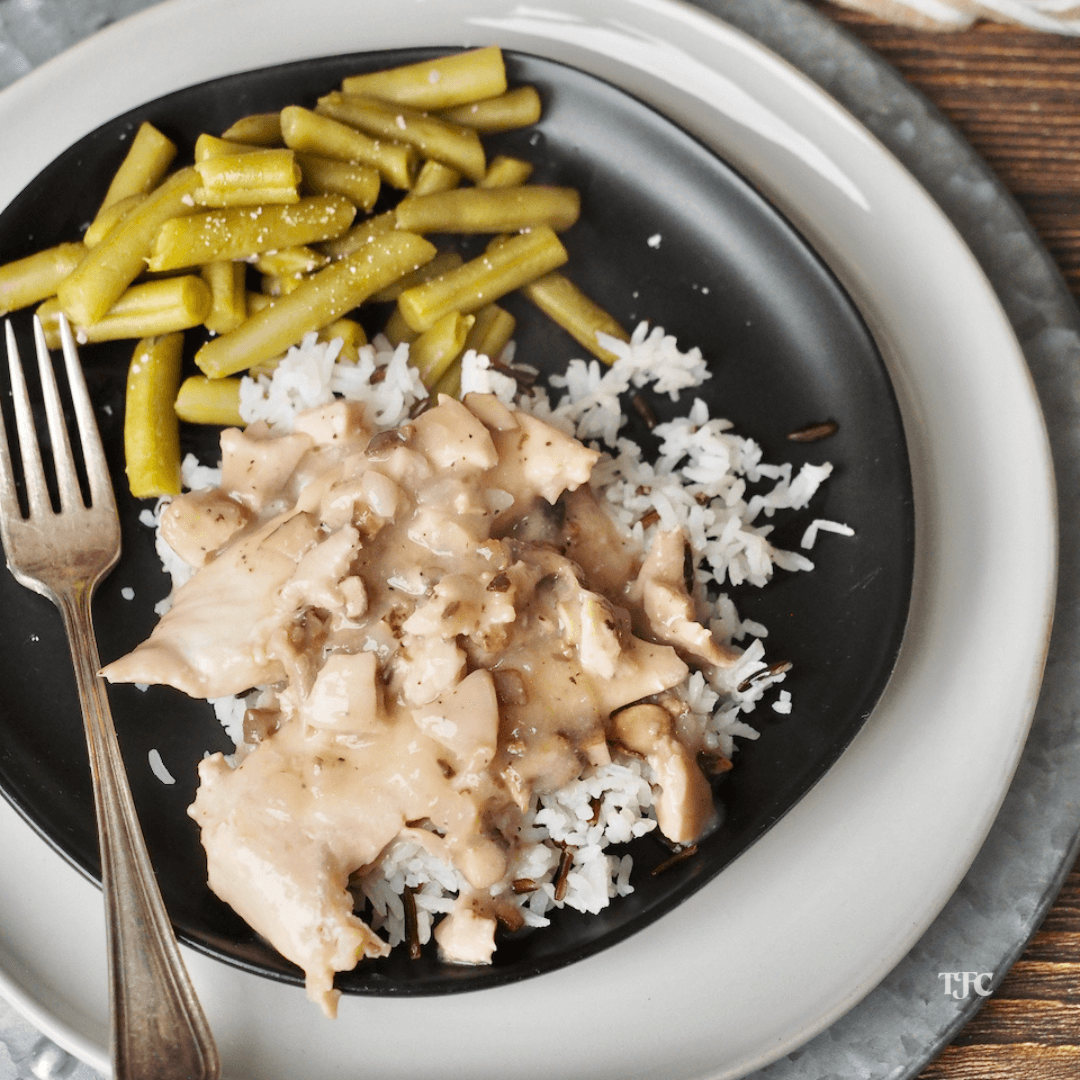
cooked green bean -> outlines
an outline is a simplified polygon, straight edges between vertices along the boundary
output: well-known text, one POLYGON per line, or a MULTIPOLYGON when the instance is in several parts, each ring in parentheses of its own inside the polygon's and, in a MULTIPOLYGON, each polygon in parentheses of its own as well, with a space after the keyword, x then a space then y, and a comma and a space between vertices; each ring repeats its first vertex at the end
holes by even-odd
POLYGON ((395 68, 348 77, 342 81, 342 90, 347 93, 365 94, 387 101, 422 109, 441 109, 502 94, 507 87, 505 67, 499 47, 490 46, 395 68))
POLYGON ((522 287, 522 293, 582 345, 600 359, 609 364, 615 362, 616 356, 601 345, 596 336, 599 331, 628 342, 630 336, 612 316, 583 293, 570 280, 560 273, 551 272, 522 287))
MULTIPOLYGON (((194 327, 204 323, 212 308, 212 293, 201 277, 192 274, 133 285, 120 296, 104 317, 87 326, 79 326, 75 333, 80 344, 158 336, 194 327)), ((55 299, 50 299, 36 310, 42 322, 50 348, 57 348, 60 344, 59 317, 62 305, 55 299)))
POLYGON ((423 157, 436 160, 455 169, 476 182, 483 178, 486 168, 485 152, 476 131, 402 106, 390 104, 370 97, 333 92, 318 99, 316 112, 357 129, 373 138, 407 144, 416 148, 423 157))
POLYGON ((395 301, 406 289, 433 279, 450 270, 461 266, 464 260, 461 255, 455 252, 439 252, 427 263, 402 277, 369 298, 371 303, 387 303, 395 301))
POLYGON ((486 174, 479 186, 483 188, 502 188, 525 184, 531 175, 534 168, 531 163, 520 159, 504 155, 497 155, 489 164, 486 174))
POLYGON ((461 356, 471 349, 496 361, 512 338, 516 325, 516 318, 496 304, 488 304, 475 314, 475 321, 467 336, 462 350, 430 389, 433 397, 444 394, 457 398, 461 396, 461 381, 462 375, 461 356))
POLYGON ((296 157, 301 169, 304 188, 312 194, 341 194, 363 210, 370 211, 377 199, 381 186, 379 173, 375 168, 351 162, 346 162, 314 154, 297 153, 296 157))
POLYGON ((286 295, 296 290, 308 275, 300 274, 283 275, 263 274, 261 282, 261 291, 270 296, 276 298, 286 295))
POLYGON ((148 198, 147 194, 135 193, 124 198, 101 210, 89 225, 83 237, 83 243, 89 248, 96 246, 114 226, 136 206, 148 198))
POLYGON ((243 262, 217 261, 204 264, 199 272, 211 291, 212 302, 211 309, 204 322, 208 330, 216 334, 226 333, 237 327, 247 316, 245 279, 247 271, 243 262))
POLYGON ((505 188, 467 187, 421 196, 411 196, 401 201, 395 211, 399 228, 416 232, 497 233, 512 232, 541 225, 548 225, 557 232, 566 230, 577 221, 580 213, 580 196, 574 188, 539 185, 519 185, 505 188))
POLYGON ((244 422, 239 412, 240 378, 210 379, 203 375, 194 375, 184 380, 176 394, 173 408, 176 416, 182 421, 204 425, 243 426, 244 422))
POLYGON ((177 152, 175 144, 148 122, 143 122, 136 133, 129 150, 111 182, 99 211, 133 194, 146 194, 155 189, 165 175, 177 152))
POLYGON ((130 492, 137 498, 152 498, 180 494, 181 486, 179 420, 172 406, 180 380, 183 344, 183 333, 175 332, 157 336, 149 336, 136 345, 129 367, 126 385, 124 425, 125 461, 130 492))
POLYGON ((155 238, 149 264, 151 271, 169 270, 214 261, 245 258, 256 254, 313 243, 341 235, 351 225, 357 209, 342 196, 309 196, 292 205, 273 205, 253 208, 237 207, 198 213, 164 222, 155 238))
POLYGON ((258 255, 253 261, 257 270, 264 274, 276 276, 297 276, 320 269, 329 262, 329 257, 307 246, 285 248, 258 255))
POLYGON ((261 149, 253 151, 208 158, 194 165, 202 180, 202 185, 195 193, 195 199, 200 205, 212 207, 255 206, 270 203, 290 204, 298 202, 301 170, 293 151, 288 149, 261 149))
POLYGON ((338 237, 324 242, 320 246, 321 250, 332 258, 338 258, 351 254, 368 243, 374 238, 395 230, 397 226, 395 213, 391 210, 375 216, 364 219, 338 237))
POLYGON ((197 137, 194 148, 194 161, 198 163, 218 157, 259 151, 265 148, 255 144, 250 144, 217 137, 204 132, 197 137))
POLYGON ((538 92, 531 86, 522 86, 509 91, 500 96, 460 106, 444 111, 439 115, 445 120, 471 128, 480 133, 487 134, 507 131, 529 126, 539 120, 542 108, 538 92))
POLYGON ((277 298, 273 297, 261 292, 246 291, 246 307, 249 316, 270 307, 275 303, 277 298))
POLYGON ((156 235, 165 221, 194 211, 193 197, 200 178, 192 167, 180 170, 167 179, 141 203, 130 211, 87 255, 58 288, 58 296, 64 312, 75 327, 87 327, 101 319, 124 291, 144 269, 156 235))
POLYGON ((289 106, 281 111, 282 135, 287 146, 297 151, 312 153, 338 160, 366 165, 375 168, 386 182, 394 187, 407 190, 411 185, 419 160, 415 148, 386 140, 376 141, 347 124, 327 116, 296 106, 289 106))
POLYGON ((338 319, 319 330, 318 335, 318 341, 328 342, 338 339, 342 341, 339 358, 355 363, 359 361, 359 348, 367 343, 367 336, 361 324, 350 318, 345 317, 338 319))
POLYGON ((245 115, 221 134, 223 139, 260 146, 270 147, 282 145, 282 137, 280 116, 278 112, 245 115))
POLYGON ((57 245, 0 267, 0 315, 35 304, 55 295, 60 284, 79 264, 87 254, 86 246, 78 241, 57 245))
POLYGON ((424 195, 442 191, 450 190, 458 186, 461 180, 461 173, 457 170, 432 159, 428 159, 422 164, 409 195, 424 195))
POLYGON ((463 352, 471 349, 497 361, 513 336, 516 325, 515 317, 499 305, 491 303, 476 311, 476 320, 469 332, 463 352))
POLYGON ((435 247, 421 237, 407 232, 395 232, 376 239, 359 251, 331 264, 303 282, 295 291, 278 299, 273 305, 251 316, 236 330, 207 342, 196 354, 196 362, 204 373, 214 378, 228 375, 276 357, 298 342, 309 330, 317 330, 345 314, 397 278, 429 260, 437 253, 435 247))
POLYGON ((416 338, 410 346, 410 361, 418 371, 425 386, 430 390, 438 381, 446 370, 463 351, 467 335, 475 321, 475 317, 451 311, 436 321, 431 327, 416 338))
POLYGON ((398 299, 398 304, 407 323, 412 329, 423 332, 450 310, 471 313, 563 264, 568 258, 566 251, 551 227, 540 226, 528 232, 517 234, 489 247, 484 254, 430 282, 405 291, 398 299))
POLYGON ((462 374, 461 359, 459 355, 447 368, 439 379, 430 390, 431 395, 436 401, 440 394, 445 394, 455 398, 461 398, 461 382, 462 374))
POLYGON ((384 327, 383 333, 394 347, 404 343, 412 343, 419 336, 418 332, 411 329, 406 322, 399 308, 395 306, 384 327))

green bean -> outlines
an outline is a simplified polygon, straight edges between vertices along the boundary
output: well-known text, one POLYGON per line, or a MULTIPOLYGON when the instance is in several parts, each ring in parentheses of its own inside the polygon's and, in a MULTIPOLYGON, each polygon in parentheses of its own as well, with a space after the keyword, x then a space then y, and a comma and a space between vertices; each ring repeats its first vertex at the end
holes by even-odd
POLYGON ((502 132, 530 126, 539 120, 542 107, 538 92, 531 86, 521 86, 500 96, 446 110, 439 115, 444 119, 453 123, 469 127, 483 134, 502 132))
POLYGON ((396 301, 402 292, 411 287, 431 280, 450 270, 461 266, 464 260, 461 255, 455 252, 440 252, 426 264, 400 278, 392 284, 370 297, 371 303, 387 303, 396 301))
POLYGON ((197 137, 194 148, 194 161, 198 163, 218 157, 258 151, 265 148, 255 144, 245 143, 217 137, 204 132, 197 137))
POLYGON ((380 289, 433 257, 437 251, 428 241, 412 233, 394 232, 378 238, 355 253, 331 264, 303 282, 295 291, 276 300, 273 305, 251 316, 236 330, 207 342, 196 354, 196 363, 204 373, 214 378, 226 376, 276 357, 301 340, 306 332, 319 329, 350 311, 380 289))
POLYGON ((210 289, 212 300, 211 309, 204 322, 208 330, 216 334, 226 333, 238 326, 247 316, 245 280, 247 271, 243 262, 217 261, 202 265, 200 273, 210 289))
POLYGON ((277 298, 288 294, 296 290, 299 286, 309 275, 299 274, 276 275, 272 274, 263 274, 261 282, 261 288, 262 292, 272 297, 277 298))
POLYGON ((260 273, 276 276, 298 276, 320 269, 329 262, 329 257, 307 246, 285 248, 258 255, 254 260, 255 267, 260 273))
POLYGON ((574 188, 537 185, 519 185, 514 187, 498 188, 471 187, 406 198, 396 207, 397 227, 415 232, 500 233, 516 231, 541 225, 548 225, 557 232, 571 227, 578 219, 580 212, 580 196, 574 188))
POLYGON ((613 317, 578 289, 570 280, 560 273, 551 272, 522 287, 522 293, 582 345, 605 363, 612 364, 617 357, 598 342, 597 333, 601 332, 628 342, 630 336, 613 317))
POLYGON ((79 264, 88 252, 85 245, 77 241, 57 245, 0 267, 0 315, 38 303, 56 294, 58 286, 79 264))
POLYGON ((320 246, 321 250, 332 258, 339 258, 352 253, 369 243, 374 238, 395 230, 397 226, 394 212, 390 210, 376 216, 364 219, 338 237, 324 242, 320 246))
POLYGON ((276 302, 276 298, 261 292, 246 291, 246 308, 249 316, 272 306, 276 302))
POLYGON ((556 268, 567 260, 567 252, 552 229, 547 226, 540 226, 528 232, 514 235, 489 248, 484 254, 428 283, 407 290, 399 297, 398 304, 405 320, 412 329, 421 332, 429 328, 448 311, 455 310, 468 314, 556 268))
POLYGON ((462 373, 461 356, 471 349, 496 361, 512 338, 516 325, 516 319, 506 310, 495 304, 488 304, 475 314, 475 321, 466 338, 461 351, 430 389, 433 398, 443 393, 456 398, 461 397, 461 381, 462 373))
POLYGON ((342 342, 338 358, 354 363, 359 361, 359 348, 367 343, 367 336, 361 324, 350 318, 345 317, 338 319, 319 330, 318 335, 318 341, 329 342, 337 339, 342 342))
POLYGON ((418 332, 411 329, 406 322, 399 308, 395 306, 385 325, 383 332, 394 348, 403 343, 412 343, 419 336, 418 332))
POLYGON ((313 194, 341 194, 363 210, 370 211, 377 199, 380 189, 380 177, 376 168, 351 162, 346 162, 310 153, 296 153, 297 160, 301 167, 303 184, 307 191, 313 194))
POLYGON ((407 190, 411 185, 419 160, 415 148, 398 143, 373 140, 353 127, 330 117, 296 106, 287 106, 281 113, 283 138, 287 146, 297 151, 313 153, 338 160, 372 166, 387 183, 396 188, 407 190))
POLYGON ((282 137, 280 116, 278 112, 247 115, 238 120, 222 133, 222 138, 252 145, 272 147, 282 145, 282 137))
POLYGON ((195 193, 195 202, 208 207, 255 206, 270 203, 287 204, 296 203, 300 197, 298 188, 301 178, 301 171, 293 151, 286 149, 261 149, 252 151, 208 158, 194 165, 202 180, 202 185, 195 193))
POLYGON ((156 336, 149 336, 137 343, 128 370, 125 398, 124 433, 126 473, 131 494, 137 498, 152 498, 179 494, 181 489, 181 461, 179 423, 173 404, 180 381, 183 345, 183 334, 177 332, 156 336))
POLYGON ((516 158, 504 155, 497 155, 489 164, 486 174, 479 186, 483 188, 499 188, 510 187, 525 184, 533 172, 534 166, 529 162, 516 158))
MULTIPOLYGON (((209 286, 197 275, 185 275, 133 285, 120 296, 104 317, 87 326, 79 326, 75 332, 79 343, 93 343, 129 338, 133 339, 157 336, 191 328, 204 323, 212 308, 212 296, 209 286)), ((57 348, 60 344, 59 317, 61 305, 57 299, 50 299, 36 310, 42 322, 50 348, 57 348)))
POLYGON ((135 207, 96 245, 58 288, 59 303, 75 327, 86 327, 101 319, 124 291, 146 267, 146 261, 159 229, 165 221, 194 211, 193 193, 199 184, 199 178, 193 167, 179 170, 166 180, 141 203, 135 207))
POLYGON ((462 353, 468 333, 475 321, 475 317, 451 311, 436 321, 432 326, 413 341, 410 347, 410 361, 418 371, 425 386, 430 390, 438 381, 446 370, 462 353))
POLYGON ((177 151, 175 144, 148 122, 143 122, 136 133, 129 150, 110 184, 99 211, 133 194, 147 194, 158 186, 176 155, 177 151))
POLYGON ((513 336, 516 325, 515 317, 499 305, 492 303, 476 311, 476 320, 469 332, 463 351, 471 349, 497 361, 513 336))
POLYGON ((86 229, 83 238, 83 243, 89 248, 96 246, 114 226, 136 206, 143 202, 149 197, 145 194, 135 193, 124 198, 101 210, 86 229))
POLYGON ((202 375, 194 375, 184 380, 176 395, 172 410, 181 421, 206 425, 243 426, 244 422, 239 412, 240 378, 210 379, 202 375))
POLYGON ((296 204, 248 208, 234 207, 200 213, 164 222, 154 241, 148 267, 153 271, 163 271, 215 261, 245 258, 260 253, 317 242, 340 235, 351 225, 357 209, 342 196, 312 196, 303 198, 296 204))
POLYGON ((436 160, 455 169, 476 182, 483 178, 486 169, 485 152, 476 131, 405 107, 386 103, 374 98, 333 92, 318 99, 317 113, 355 128, 373 138, 411 145, 424 157, 436 160))
POLYGON ((491 46, 395 68, 348 77, 342 81, 342 90, 347 93, 365 94, 387 101, 422 109, 442 109, 501 94, 506 90, 506 75, 501 49, 491 46))
POLYGON ((457 170, 438 161, 428 159, 422 164, 409 195, 424 195, 442 191, 450 190, 458 186, 461 180, 461 173, 457 170))
POLYGON ((459 355, 446 369, 430 390, 431 396, 437 400, 440 394, 445 394, 454 398, 459 398, 461 394, 461 380, 462 374, 461 359, 459 355))

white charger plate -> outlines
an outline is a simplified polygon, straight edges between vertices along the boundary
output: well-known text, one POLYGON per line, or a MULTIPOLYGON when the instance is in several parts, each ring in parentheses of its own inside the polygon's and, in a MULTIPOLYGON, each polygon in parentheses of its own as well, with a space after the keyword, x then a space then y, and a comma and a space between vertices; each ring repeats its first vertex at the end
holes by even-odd
MULTIPOLYGON (((633 91, 710 145, 778 203, 822 253, 855 297, 886 355, 904 414, 917 501, 916 576, 909 627, 894 677, 866 727, 833 769, 779 825, 706 888, 652 927, 595 958, 518 985, 446 999, 346 999, 336 1025, 323 1021, 296 990, 245 975, 189 951, 186 955, 220 1043, 228 1077, 414 1076, 427 1069, 441 1076, 714 1077, 739 1075, 793 1049, 851 1007, 903 956, 947 900, 981 845, 1008 785, 1034 708, 1052 609, 1055 567, 1053 482, 1041 416, 1020 350, 987 282, 959 236, 921 188, 860 126, 806 79, 751 40, 695 9, 662 0, 562 0, 538 10, 496 0, 371 0, 361 7, 344 0, 172 0, 114 26, 34 72, 0 95, 1 206, 55 156, 99 123, 145 100, 218 75, 307 57, 385 47, 495 43, 567 62, 633 91)), ((101 1070, 107 1067, 105 966, 99 895, 4 806, 0 809, 5 915, 0 932, 0 990, 53 1038, 101 1070)), ((941 992, 929 974, 926 995, 941 992)))

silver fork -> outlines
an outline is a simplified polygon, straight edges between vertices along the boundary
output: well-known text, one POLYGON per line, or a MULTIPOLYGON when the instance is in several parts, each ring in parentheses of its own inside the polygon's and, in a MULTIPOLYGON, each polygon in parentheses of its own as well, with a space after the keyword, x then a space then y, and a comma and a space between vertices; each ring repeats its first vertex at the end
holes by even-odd
POLYGON ((52 508, 25 381, 11 324, 6 322, 6 338, 18 439, 29 509, 25 520, 19 507, 6 431, 0 413, 0 535, 9 568, 20 583, 47 597, 59 608, 67 631, 86 730, 95 797, 106 914, 113 1074, 119 1080, 217 1080, 220 1070, 216 1046, 183 963, 143 841, 111 717, 92 626, 90 601, 95 588, 114 566, 120 554, 120 529, 113 491, 76 348, 66 321, 61 326, 63 352, 89 484, 90 506, 84 506, 48 349, 40 323, 34 318, 35 344, 60 499, 59 513, 52 508))

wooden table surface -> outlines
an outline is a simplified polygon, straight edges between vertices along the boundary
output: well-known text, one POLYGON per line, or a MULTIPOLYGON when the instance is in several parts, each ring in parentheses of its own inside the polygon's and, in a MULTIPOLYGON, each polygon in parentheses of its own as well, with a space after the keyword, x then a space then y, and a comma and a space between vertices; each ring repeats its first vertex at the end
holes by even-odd
MULTIPOLYGON (((940 34, 916 31, 891 25, 820 0, 811 1, 887 60, 939 107, 987 162, 1018 201, 1062 271, 1074 296, 1080 301, 1080 40, 983 22, 962 33, 940 34)), ((923 1073, 920 1080, 1072 1080, 1080 1079, 1080 865, 1078 861, 1050 913, 1015 966, 958 1038, 923 1073)))

